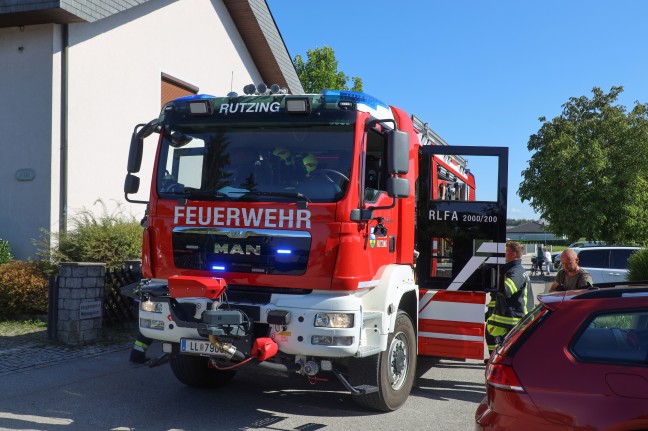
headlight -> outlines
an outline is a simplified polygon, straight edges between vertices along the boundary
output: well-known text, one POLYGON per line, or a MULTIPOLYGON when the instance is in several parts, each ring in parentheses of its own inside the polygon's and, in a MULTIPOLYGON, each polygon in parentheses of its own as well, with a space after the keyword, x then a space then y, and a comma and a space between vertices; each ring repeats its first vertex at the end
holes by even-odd
POLYGON ((346 313, 317 313, 315 316, 314 326, 317 327, 344 328, 352 328, 354 325, 354 315, 346 313))
POLYGON ((140 302, 140 310, 148 312, 161 313, 162 313, 162 305, 164 305, 160 302, 155 302, 149 300, 140 302))
POLYGON ((160 330, 164 330, 165 326, 165 322, 163 321, 157 320, 145 319, 141 318, 140 321, 140 327, 145 328, 160 330))

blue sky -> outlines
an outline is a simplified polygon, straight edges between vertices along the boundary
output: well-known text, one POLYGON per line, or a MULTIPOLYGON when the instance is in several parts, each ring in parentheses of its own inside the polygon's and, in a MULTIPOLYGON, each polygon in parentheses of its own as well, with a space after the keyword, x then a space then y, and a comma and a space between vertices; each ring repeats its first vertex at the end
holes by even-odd
MULTIPOLYGON (((330 0, 326 2, 301 0, 266 0, 292 58, 298 54, 305 58, 308 49, 326 46, 333 48, 341 71, 348 75, 362 77, 365 92, 422 119, 451 145, 509 146, 509 183, 508 218, 538 218, 527 202, 522 203, 517 195, 522 170, 526 168, 531 155, 527 149, 528 138, 540 128, 539 117, 553 118, 561 114, 561 107, 570 97, 591 96, 591 89, 596 86, 608 92, 611 86, 624 86, 619 102, 630 109, 636 101, 648 102, 648 34, 645 30, 648 13, 648 2, 623 0, 607 1, 545 0, 541 2, 465 0, 444 1, 330 0)), ((476 180, 487 187, 493 176, 481 175, 476 180)))

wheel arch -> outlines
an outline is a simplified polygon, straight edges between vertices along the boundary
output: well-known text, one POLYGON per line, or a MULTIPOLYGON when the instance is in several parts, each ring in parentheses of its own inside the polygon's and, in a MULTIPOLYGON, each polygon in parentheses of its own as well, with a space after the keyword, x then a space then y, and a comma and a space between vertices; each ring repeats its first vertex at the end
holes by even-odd
MULTIPOLYGON (((398 306, 398 310, 402 310, 407 313, 411 320, 414 327, 415 333, 418 334, 418 296, 416 290, 411 290, 404 293, 402 297, 398 306)), ((395 318, 397 313, 395 311, 393 322, 390 329, 393 330, 395 322, 395 318)))

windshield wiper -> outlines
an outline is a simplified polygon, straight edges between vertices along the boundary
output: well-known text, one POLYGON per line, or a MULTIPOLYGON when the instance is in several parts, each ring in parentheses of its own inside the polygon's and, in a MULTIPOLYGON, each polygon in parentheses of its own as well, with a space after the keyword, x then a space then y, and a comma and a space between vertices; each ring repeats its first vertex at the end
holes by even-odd
POLYGON ((295 200, 299 202, 310 203, 312 202, 307 196, 301 193, 297 192, 286 192, 264 191, 248 191, 243 193, 242 198, 254 196, 258 196, 279 197, 291 199, 295 200))
POLYGON ((219 191, 205 191, 197 189, 185 187, 184 192, 170 193, 179 195, 187 199, 218 200, 224 198, 227 200, 232 200, 230 196, 226 194, 219 191))

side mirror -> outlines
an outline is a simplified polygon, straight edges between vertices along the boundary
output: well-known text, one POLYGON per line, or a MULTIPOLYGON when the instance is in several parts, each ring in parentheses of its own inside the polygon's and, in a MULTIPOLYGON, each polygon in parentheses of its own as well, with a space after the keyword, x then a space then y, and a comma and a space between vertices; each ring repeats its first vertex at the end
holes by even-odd
POLYGON ((125 179, 124 186, 124 193, 127 194, 133 194, 138 192, 140 184, 140 178, 130 173, 128 173, 125 179))
POLYGON ((127 173, 136 173, 140 170, 143 154, 143 139, 149 136, 158 130, 159 119, 155 118, 146 124, 138 124, 133 132, 131 139, 127 169, 127 173), (137 127, 141 127, 139 131, 137 127))
POLYGON ((389 130, 387 134, 388 162, 388 170, 390 174, 407 174, 409 169, 409 138, 407 133, 399 130, 389 130))
POLYGON ((133 132, 131 139, 130 147, 127 165, 127 173, 135 173, 139 172, 141 165, 143 154, 143 139, 139 137, 137 132, 133 132))
POLYGON ((405 198, 409 197, 410 191, 410 185, 408 180, 404 178, 390 177, 387 181, 387 188, 388 196, 395 198, 405 198))

